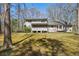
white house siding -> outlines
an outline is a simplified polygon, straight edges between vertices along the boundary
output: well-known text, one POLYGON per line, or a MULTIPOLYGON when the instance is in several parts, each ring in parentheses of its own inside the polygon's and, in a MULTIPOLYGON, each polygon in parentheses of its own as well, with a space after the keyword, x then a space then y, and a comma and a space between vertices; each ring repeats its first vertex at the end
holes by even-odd
POLYGON ((64 27, 62 25, 58 25, 57 31, 64 31, 64 27), (61 26, 61 27, 60 28, 60 26, 61 26))
POLYGON ((44 22, 38 21, 33 21, 30 23, 35 24, 39 24, 37 23, 45 24, 48 22, 46 21, 42 21, 44 22))
POLYGON ((48 32, 57 32, 57 27, 48 27, 48 32))
POLYGON ((67 30, 67 32, 72 32, 72 27, 68 27, 67 30))
POLYGON ((63 31, 65 29, 59 28, 58 27, 57 31, 63 31))
MULTIPOLYGON (((65 28, 63 27, 65 26, 59 25, 52 27, 48 26, 50 27, 32 27, 32 24, 44 24, 42 25, 48 24, 47 21, 34 21, 28 22, 28 21, 23 24, 29 27, 31 27, 32 30, 30 31, 33 32, 34 31, 39 32, 37 31, 44 32, 42 31, 51 32, 64 31, 65 28), (58 27, 57 28, 57 26, 58 26, 58 27), (61 27, 60 28, 60 26, 61 26, 61 27)), ((72 27, 68 27, 67 30, 67 32, 72 32, 72 27)))
POLYGON ((45 27, 32 27, 32 32, 34 31, 38 31, 37 32, 39 31, 42 32, 43 31, 47 31, 47 28, 45 27))
POLYGON ((32 27, 32 24, 39 24, 37 23, 42 24, 47 24, 47 21, 42 21, 44 22, 38 21, 34 21, 30 22, 25 22, 24 25, 28 27, 30 27, 28 26, 32 27))

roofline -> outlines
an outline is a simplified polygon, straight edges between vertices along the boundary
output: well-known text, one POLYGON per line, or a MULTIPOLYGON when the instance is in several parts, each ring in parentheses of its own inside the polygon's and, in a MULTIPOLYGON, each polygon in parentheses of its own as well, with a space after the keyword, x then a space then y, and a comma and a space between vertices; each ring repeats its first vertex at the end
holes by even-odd
POLYGON ((43 21, 47 21, 48 18, 28 18, 24 20, 29 21, 39 21, 39 20, 43 21))
MULTIPOLYGON (((48 23, 44 24, 36 23, 38 24, 31 24, 34 25, 42 25, 53 26, 57 26, 57 24, 46 24, 48 23)), ((72 25, 67 25, 67 27, 72 27, 72 25)), ((63 24, 63 26, 64 26, 64 25, 63 24)))

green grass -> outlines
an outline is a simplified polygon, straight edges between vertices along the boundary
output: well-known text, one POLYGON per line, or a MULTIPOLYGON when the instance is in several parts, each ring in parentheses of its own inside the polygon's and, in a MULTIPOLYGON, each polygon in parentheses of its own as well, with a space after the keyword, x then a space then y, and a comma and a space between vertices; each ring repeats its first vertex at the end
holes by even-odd
MULTIPOLYGON (((30 35, 27 34, 25 33, 12 33, 12 42, 15 43, 22 40, 30 35)), ((0 34, 0 45, 2 45, 4 40, 4 35, 2 34, 0 34)))
MULTIPOLYGON (((49 55, 47 56, 56 55, 63 55, 74 56, 79 55, 79 35, 76 35, 72 33, 57 32, 55 33, 33 33, 29 34, 23 33, 13 33, 12 35, 12 39, 13 43, 18 43, 14 46, 16 47, 11 50, 8 51, 8 52, 9 54, 6 55, 49 55), (10 53, 9 52, 10 51, 10 53)), ((0 41, 2 44, 3 40, 3 35, 0 35, 0 41)), ((0 55, 5 55, 5 52, 3 52, 4 54, 1 53, 0 55)))

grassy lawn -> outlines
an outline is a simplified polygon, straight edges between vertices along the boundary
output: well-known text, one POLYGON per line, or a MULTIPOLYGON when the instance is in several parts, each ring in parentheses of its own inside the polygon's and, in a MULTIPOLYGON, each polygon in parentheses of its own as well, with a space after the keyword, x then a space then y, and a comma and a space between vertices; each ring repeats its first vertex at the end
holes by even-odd
MULTIPOLYGON (((27 34, 25 33, 12 33, 12 42, 15 43, 22 40, 30 35, 27 34)), ((4 40, 4 35, 2 34, 0 34, 0 45, 2 45, 4 40)))
MULTIPOLYGON (((70 56, 75 55, 79 55, 79 35, 76 35, 72 33, 68 33, 59 32, 55 33, 36 33, 32 34, 20 33, 12 33, 12 39, 13 43, 17 43, 15 46, 17 47, 12 50, 11 49, 11 53, 6 55, 50 55, 48 56, 55 55, 72 55, 70 56)), ((4 34, 0 35, 0 43, 2 46, 3 40, 3 35, 4 34)))

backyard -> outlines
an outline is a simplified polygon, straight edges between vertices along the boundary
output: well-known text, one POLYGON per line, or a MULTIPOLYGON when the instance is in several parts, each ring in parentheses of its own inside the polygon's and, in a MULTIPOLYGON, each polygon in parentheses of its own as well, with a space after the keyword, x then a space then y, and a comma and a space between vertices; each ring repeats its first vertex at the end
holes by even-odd
POLYGON ((1 46, 0 49, 0 55, 21 55, 26 56, 24 55, 29 56, 27 55, 31 56, 29 55, 33 56, 38 55, 38 56, 42 55, 45 56, 43 55, 48 56, 74 56, 72 55, 78 56, 79 54, 79 35, 76 35, 72 33, 57 32, 53 33, 12 33, 12 40, 14 48, 13 49, 9 49, 3 50, 1 48, 2 48, 3 40, 4 36, 3 38, 3 34, 0 34, 0 45, 1 43, 0 47, 1 46))

